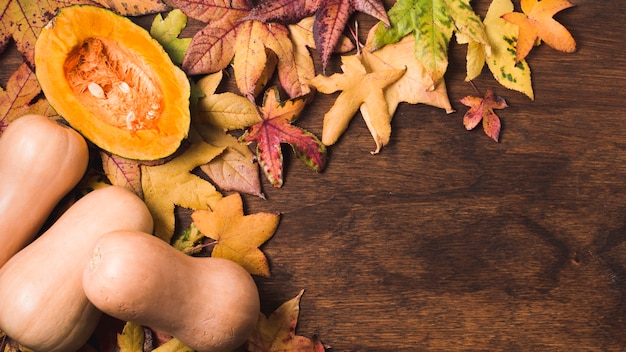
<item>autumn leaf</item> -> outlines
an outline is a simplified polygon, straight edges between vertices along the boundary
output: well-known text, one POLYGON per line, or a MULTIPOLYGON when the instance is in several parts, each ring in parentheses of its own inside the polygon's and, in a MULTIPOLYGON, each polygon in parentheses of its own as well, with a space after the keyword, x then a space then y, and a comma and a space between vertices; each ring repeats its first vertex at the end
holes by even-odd
POLYGON ((179 206, 194 210, 212 208, 222 196, 211 183, 192 173, 195 168, 208 162, 223 152, 224 148, 216 147, 204 142, 199 141, 194 143, 180 155, 164 164, 155 166, 141 165, 141 177, 144 200, 150 211, 154 220, 155 235, 169 243, 174 233, 175 227, 175 207, 179 206))
POLYGON ((555 14, 574 5, 567 0, 521 0, 521 6, 523 13, 515 12, 506 13, 502 15, 503 19, 519 26, 519 34, 516 47, 516 59, 518 62, 525 58, 532 49, 538 38, 554 49, 565 52, 574 52, 576 49, 576 43, 574 39, 567 29, 553 18, 555 14))
POLYGON ((180 34, 187 24, 187 16, 178 9, 173 9, 164 19, 160 13, 155 16, 150 29, 150 35, 161 44, 174 63, 181 65, 183 60, 184 55, 188 47, 191 42, 191 38, 179 38, 180 34))
POLYGON ((531 79, 531 70, 525 59, 517 61, 515 47, 517 42, 518 30, 517 26, 501 18, 503 14, 513 11, 514 7, 511 0, 493 0, 484 19, 484 23, 490 44, 490 55, 486 55, 485 47, 479 43, 473 42, 467 38, 456 37, 460 43, 468 43, 468 65, 466 81, 472 80, 480 74, 485 63, 486 62, 494 78, 503 86, 509 89, 524 93, 532 100, 534 96, 531 79))
POLYGON ((194 352, 194 350, 187 346, 179 340, 176 338, 172 338, 167 341, 151 351, 152 352, 194 352))
POLYGON ((161 12, 167 10, 167 5, 159 0, 75 0, 52 0, 48 1, 28 0, 9 0, 0 4, 0 27, 2 31, 0 35, 0 51, 4 50, 10 38, 14 39, 18 50, 29 65, 34 66, 34 48, 36 39, 44 26, 48 23, 60 8, 71 5, 86 4, 104 7, 124 16, 135 16, 161 12))
MULTIPOLYGON (((406 72, 399 79, 388 86, 384 91, 389 110, 389 114, 393 116, 399 103, 420 104, 425 104, 443 109, 448 113, 454 112, 448 97, 445 79, 435 83, 428 74, 424 66, 421 62, 414 59, 414 52, 415 42, 410 36, 406 36, 398 42, 387 45, 381 49, 372 52, 368 48, 370 41, 366 42, 366 46, 362 53, 362 61, 367 71, 373 71, 406 67, 406 72)), ((370 34, 374 33, 373 29, 370 34)))
POLYGON ((326 158, 326 149, 323 143, 313 134, 292 124, 307 104, 304 99, 293 99, 280 102, 279 90, 274 87, 267 90, 264 97, 263 105, 259 110, 261 121, 249 127, 240 139, 248 143, 256 143, 256 154, 265 175, 274 187, 281 187, 283 183, 283 158, 281 143, 289 144, 298 158, 315 171, 322 171, 325 166, 326 158))
POLYGON ((370 119, 365 121, 376 144, 376 150, 372 153, 378 153, 382 147, 388 143, 391 132, 391 122, 392 116, 389 112, 389 108, 384 95, 384 89, 399 79, 405 73, 406 69, 386 69, 369 72, 363 65, 359 55, 342 56, 342 74, 336 73, 330 76, 318 75, 308 83, 313 86, 319 91, 325 94, 332 94, 338 91, 342 91, 329 111, 324 114, 322 141, 325 145, 333 145, 347 128, 350 121, 362 105, 366 105, 370 119))
POLYGON ((141 164, 139 161, 126 159, 109 153, 104 151, 100 151, 100 154, 102 161, 103 170, 111 184, 124 187, 130 190, 141 198, 143 198, 143 192, 141 178, 141 164))
POLYGON ((376 27, 376 33, 372 42, 372 49, 377 50, 388 44, 396 43, 406 36, 412 33, 415 41, 415 53, 416 59, 421 61, 432 78, 433 82, 437 82, 443 78, 448 66, 448 51, 449 43, 454 32, 463 33, 476 42, 488 45, 488 40, 484 26, 479 17, 473 10, 468 0, 398 0, 388 13, 391 24, 389 28, 381 24, 376 27))
POLYGON ((494 109, 503 109, 509 106, 502 97, 495 95, 494 90, 488 89, 484 97, 468 96, 461 99, 460 102, 470 108, 464 116, 464 125, 467 130, 471 130, 476 127, 482 119, 483 127, 486 134, 495 141, 498 142, 501 125, 499 117, 495 114, 494 109))
POLYGON ((306 338, 295 334, 300 310, 300 301, 304 291, 302 289, 296 297, 284 303, 271 314, 268 319, 265 315, 260 314, 256 329, 245 345, 249 352, 322 352, 326 349, 319 340, 306 338))
POLYGON ((214 206, 212 211, 208 210, 196 210, 191 215, 193 223, 203 235, 216 241, 210 256, 228 259, 241 264, 250 274, 270 277, 269 265, 265 256, 259 247, 273 236, 279 222, 279 214, 260 213, 244 215, 241 196, 236 193, 223 198, 214 206))
POLYGON ((121 334, 118 334, 117 338, 119 350, 121 352, 143 352, 144 334, 144 330, 142 326, 131 322, 127 322, 124 326, 121 334))
POLYGON ((25 62, 18 67, 18 68, 10 77, 7 83, 6 90, 0 89, 0 133, 14 120, 29 113, 47 116, 58 116, 54 110, 45 99, 39 99, 36 97, 42 92, 34 73, 25 62))
POLYGON ((335 50, 351 14, 357 11, 370 15, 388 25, 389 21, 385 8, 379 0, 327 0, 323 1, 305 0, 263 0, 253 8, 247 18, 267 22, 276 21, 287 24, 296 23, 308 16, 315 15, 313 30, 315 46, 320 55, 324 70, 331 55, 335 50))

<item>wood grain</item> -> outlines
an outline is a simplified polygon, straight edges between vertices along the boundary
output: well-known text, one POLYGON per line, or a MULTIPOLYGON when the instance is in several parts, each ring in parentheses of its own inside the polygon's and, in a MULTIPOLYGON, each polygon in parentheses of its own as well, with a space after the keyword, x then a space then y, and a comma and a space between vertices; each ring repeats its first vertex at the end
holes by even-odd
MULTIPOLYGON (((622 38, 626 14, 621 2, 577 0, 574 7, 555 16, 571 31, 578 43, 577 53, 563 54, 544 45, 534 49, 528 59, 533 72, 534 101, 499 86, 486 70, 475 83, 479 89, 494 88, 511 106, 498 112, 504 123, 500 144, 492 141, 478 129, 467 133, 461 121, 466 108, 457 99, 475 92, 464 80, 465 47, 452 43, 447 81, 450 98, 457 112, 447 116, 442 110, 423 105, 401 105, 394 119, 391 143, 378 155, 369 155, 375 146, 360 115, 355 116, 346 134, 330 150, 327 170, 316 175, 286 150, 285 186, 278 190, 263 182, 267 200, 245 196, 246 212, 279 212, 283 215, 276 235, 262 248, 270 259, 273 278, 257 280, 266 314, 304 289, 298 333, 309 337, 316 334, 335 351, 444 351, 463 350, 524 351, 626 351, 626 115, 622 106, 626 100, 626 54, 622 38)), ((323 115, 335 97, 319 95, 297 124, 320 135, 323 115)), ((0 56, 2 85, 20 60, 14 48, 0 56)), ((490 1, 472 1, 477 12, 483 16, 490 1)), ((361 28, 368 28, 372 20, 360 14, 361 28)), ((384 1, 388 9, 394 1, 384 1)), ((336 57, 331 67, 337 69, 336 57)))

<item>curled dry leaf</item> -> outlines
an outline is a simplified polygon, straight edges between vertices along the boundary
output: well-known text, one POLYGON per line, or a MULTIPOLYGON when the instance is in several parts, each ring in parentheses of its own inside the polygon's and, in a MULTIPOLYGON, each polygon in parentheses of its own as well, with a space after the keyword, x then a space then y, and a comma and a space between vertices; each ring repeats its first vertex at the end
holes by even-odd
POLYGON ((258 322, 256 329, 252 336, 247 342, 246 347, 249 352, 280 352, 285 351, 308 352, 324 352, 326 347, 317 339, 311 339, 301 336, 295 334, 300 311, 300 300, 305 290, 301 290, 296 297, 284 303, 267 317, 261 313, 258 322))

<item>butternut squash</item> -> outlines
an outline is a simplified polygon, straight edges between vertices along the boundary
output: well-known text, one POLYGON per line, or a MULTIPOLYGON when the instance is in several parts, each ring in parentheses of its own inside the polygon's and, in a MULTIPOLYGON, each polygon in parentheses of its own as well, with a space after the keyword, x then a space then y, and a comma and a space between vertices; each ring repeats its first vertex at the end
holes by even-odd
POLYGON ((172 335, 191 348, 200 352, 230 352, 246 342, 256 325, 260 310, 258 290, 252 277, 239 265, 226 259, 206 257, 194 257, 186 255, 154 236, 136 231, 114 231, 100 237, 91 256, 91 260, 83 275, 83 284, 86 295, 95 306, 105 313, 122 320, 134 322, 172 335))
POLYGON ((129 159, 153 160, 167 157, 177 150, 181 143, 187 136, 190 125, 190 111, 189 107, 190 83, 185 73, 173 63, 161 45, 143 28, 125 17, 103 8, 90 5, 74 5, 61 8, 50 22, 42 28, 35 44, 34 58, 37 78, 48 101, 69 124, 102 149, 129 159))
POLYGON ((10 259, 0 270, 0 329, 12 338, 31 350, 44 352, 65 351, 75 351, 83 345, 94 331, 101 314, 86 298, 82 285, 82 269, 89 260, 94 245, 101 234, 118 229, 131 229, 151 232, 154 224, 149 212, 142 200, 129 190, 118 186, 110 186, 93 191, 77 201, 43 234, 10 259))
POLYGON ((79 182, 86 170, 89 158, 87 143, 79 133, 72 129, 41 115, 25 115, 15 120, 6 129, 0 138, 0 215, 0 268, 4 265, 13 255, 33 240, 58 202, 79 182))

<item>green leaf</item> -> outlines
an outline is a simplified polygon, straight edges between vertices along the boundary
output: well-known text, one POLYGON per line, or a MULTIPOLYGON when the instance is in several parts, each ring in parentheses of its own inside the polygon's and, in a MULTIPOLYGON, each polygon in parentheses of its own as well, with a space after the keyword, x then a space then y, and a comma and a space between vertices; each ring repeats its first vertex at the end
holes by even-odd
POLYGON ((412 33, 415 40, 415 58, 423 63, 434 82, 438 82, 445 74, 448 64, 448 49, 450 40, 454 32, 462 33, 474 41, 488 46, 488 39, 484 26, 479 17, 472 8, 468 0, 398 0, 388 14, 391 23, 391 27, 385 27, 381 22, 377 27, 372 44, 374 50, 399 41, 404 37, 412 33))
POLYGON ((182 62, 186 51, 191 42, 192 38, 179 38, 180 34, 187 24, 187 17, 180 9, 174 9, 169 13, 165 19, 159 13, 155 18, 152 23, 150 30, 151 36, 157 40, 164 48, 174 63, 180 65, 182 62))

